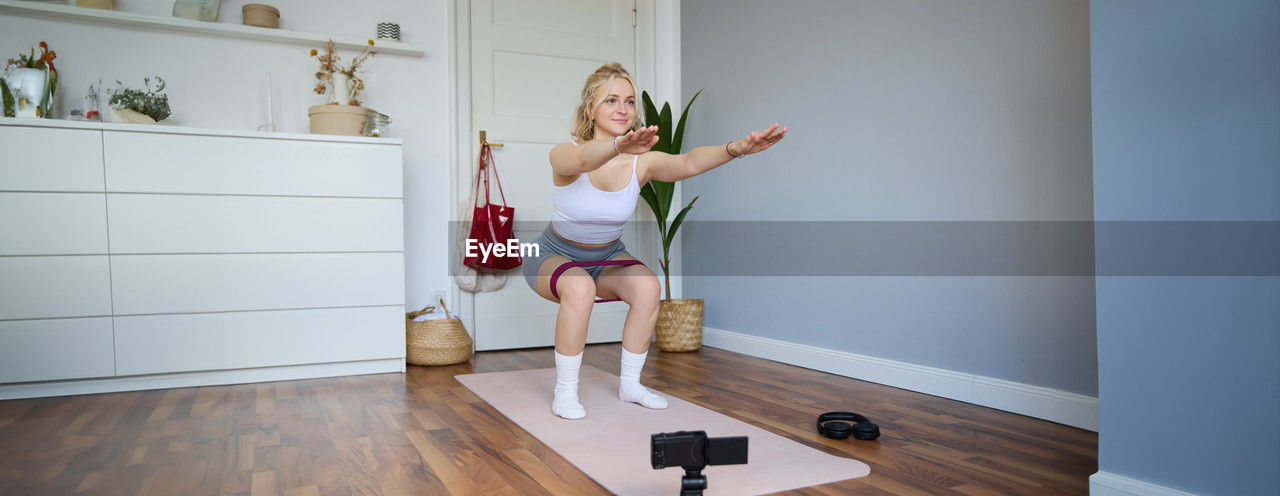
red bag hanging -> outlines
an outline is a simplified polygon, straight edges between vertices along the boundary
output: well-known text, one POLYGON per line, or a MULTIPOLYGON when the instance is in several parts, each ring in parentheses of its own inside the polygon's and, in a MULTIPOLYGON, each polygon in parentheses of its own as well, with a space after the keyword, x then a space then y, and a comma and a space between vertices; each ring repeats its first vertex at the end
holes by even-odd
POLYGON ((514 208, 506 205, 505 198, 497 172, 493 170, 494 164, 490 147, 486 144, 482 147, 476 183, 476 191, 472 223, 464 251, 463 264, 478 271, 491 272, 506 271, 520 266, 522 262, 519 250, 508 250, 514 247, 510 241, 517 241, 513 234, 514 216, 514 208), (491 174, 497 183, 502 201, 501 205, 490 203, 489 178, 491 174), (482 207, 479 202, 479 190, 482 180, 484 185, 485 201, 482 207))

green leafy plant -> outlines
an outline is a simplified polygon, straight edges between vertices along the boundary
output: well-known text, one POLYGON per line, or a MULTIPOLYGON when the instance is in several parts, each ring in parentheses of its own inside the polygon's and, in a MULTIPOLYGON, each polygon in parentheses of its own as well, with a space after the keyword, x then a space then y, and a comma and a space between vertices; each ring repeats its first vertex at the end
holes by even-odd
POLYGON ((5 117, 13 117, 16 115, 15 102, 14 98, 7 84, 4 79, 0 79, 0 97, 3 101, 3 111, 1 115, 5 117))
MULTIPOLYGON (((670 248, 679 227, 699 197, 696 197, 680 210, 668 227, 667 220, 671 210, 675 187, 675 183, 655 180, 651 179, 642 189, 640 193, 655 215, 663 248, 663 256, 659 262, 664 274, 666 299, 670 301, 670 248)), ((658 143, 650 149, 671 154, 680 154, 687 115, 691 106, 701 92, 700 90, 685 106, 677 124, 672 128, 672 111, 669 103, 664 103, 662 110, 659 112, 647 92, 642 92, 646 126, 658 126, 658 143)))
POLYGON ((162 93, 166 86, 164 80, 157 75, 154 79, 156 83, 153 89, 152 78, 144 78, 145 91, 138 89, 124 87, 122 82, 116 81, 118 88, 111 91, 110 106, 116 110, 125 109, 132 110, 148 116, 157 122, 161 121, 170 116, 171 111, 166 94, 162 93))

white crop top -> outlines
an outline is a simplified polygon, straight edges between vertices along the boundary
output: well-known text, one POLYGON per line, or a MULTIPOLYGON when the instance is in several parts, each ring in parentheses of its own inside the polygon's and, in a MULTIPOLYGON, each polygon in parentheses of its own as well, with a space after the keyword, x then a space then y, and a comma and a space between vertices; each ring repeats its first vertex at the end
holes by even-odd
POLYGON ((621 237, 625 223, 630 220, 636 207, 640 189, 636 175, 637 156, 633 156, 631 181, 621 190, 612 192, 600 190, 591 184, 587 173, 581 173, 574 182, 565 186, 554 186, 552 193, 553 215, 551 223, 556 233, 569 240, 587 244, 599 244, 613 241, 621 237))

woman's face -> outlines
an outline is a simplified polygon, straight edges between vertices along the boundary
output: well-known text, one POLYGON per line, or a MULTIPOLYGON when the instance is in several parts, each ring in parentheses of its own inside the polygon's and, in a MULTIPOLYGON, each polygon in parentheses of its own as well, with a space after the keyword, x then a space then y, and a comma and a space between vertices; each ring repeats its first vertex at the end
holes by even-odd
POLYGON ((594 114, 594 123, 597 136, 604 134, 611 138, 624 134, 631 129, 632 123, 636 116, 636 100, 634 90, 630 82, 622 78, 615 78, 609 87, 601 89, 605 94, 603 100, 596 108, 594 114))

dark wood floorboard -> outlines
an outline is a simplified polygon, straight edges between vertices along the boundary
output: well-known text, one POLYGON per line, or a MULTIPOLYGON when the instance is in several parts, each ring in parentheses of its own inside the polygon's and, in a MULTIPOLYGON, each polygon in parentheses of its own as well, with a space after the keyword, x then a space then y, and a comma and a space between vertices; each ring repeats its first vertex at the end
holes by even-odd
MULTIPOLYGON (((410 367, 407 373, 48 398, 0 401, 0 495, 279 495, 302 496, 357 495, 597 495, 609 492, 452 379, 457 374, 554 367, 551 349, 481 352, 469 363, 445 367, 410 367)), ((1088 493, 1088 477, 1097 470, 1097 433, 1010 413, 819 372, 711 348, 692 353, 661 353, 654 348, 643 374, 646 385, 828 453, 861 460, 873 468, 868 477, 790 491, 790 495, 1082 495, 1088 493), (855 410, 880 424, 883 434, 877 442, 825 440, 813 431, 816 414, 833 410, 855 410)), ((616 375, 620 353, 618 344, 589 345, 584 362, 616 375)))

